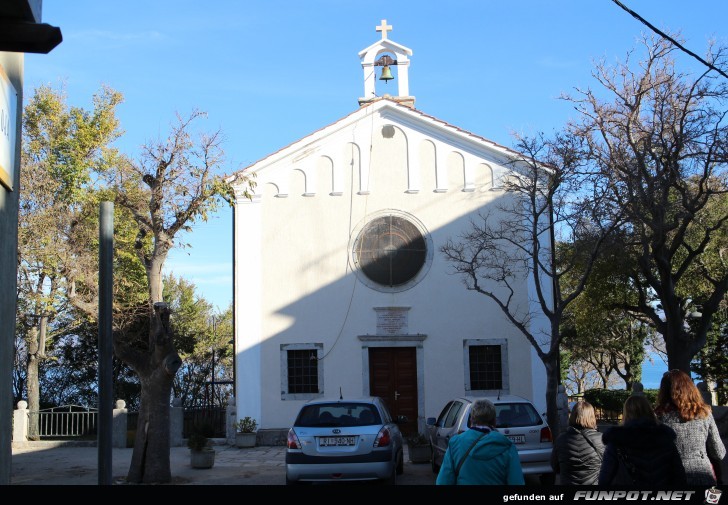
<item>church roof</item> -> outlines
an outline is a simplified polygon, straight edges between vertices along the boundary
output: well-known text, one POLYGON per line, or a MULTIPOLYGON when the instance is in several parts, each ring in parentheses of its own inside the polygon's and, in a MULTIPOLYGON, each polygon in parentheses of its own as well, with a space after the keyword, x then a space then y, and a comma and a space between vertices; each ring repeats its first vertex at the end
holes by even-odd
POLYGON ((232 183, 236 178, 236 174, 248 171, 256 171, 276 162, 305 148, 346 126, 374 112, 390 112, 396 118, 413 120, 428 125, 432 128, 441 130, 453 136, 510 159, 516 157, 522 157, 522 154, 488 139, 453 125, 421 111, 399 103, 387 95, 376 99, 362 106, 358 109, 334 122, 321 128, 298 140, 293 142, 247 166, 226 178, 227 181, 232 183))
POLYGON ((359 52, 359 57, 362 58, 367 54, 373 51, 382 50, 389 50, 394 52, 399 51, 404 54, 410 55, 414 54, 411 49, 389 39, 385 39, 376 42, 364 49, 359 52))

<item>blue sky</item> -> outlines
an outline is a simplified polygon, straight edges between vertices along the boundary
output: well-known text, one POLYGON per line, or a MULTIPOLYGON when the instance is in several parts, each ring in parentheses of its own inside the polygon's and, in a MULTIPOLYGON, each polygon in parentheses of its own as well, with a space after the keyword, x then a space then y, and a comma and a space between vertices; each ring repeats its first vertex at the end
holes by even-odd
MULTIPOLYGON (((25 55, 25 98, 39 85, 64 86, 71 105, 91 108, 91 96, 106 84, 126 96, 118 112, 125 133, 117 147, 133 156, 144 141, 166 134, 176 112, 186 115, 195 108, 208 112, 205 130, 223 129, 228 160, 224 172, 231 173, 354 111, 364 90, 358 52, 381 38, 375 28, 384 18, 393 28, 388 38, 412 49, 409 92, 416 97, 416 107, 428 114, 506 146, 512 146, 511 132, 557 131, 573 114, 573 108, 557 97, 578 87, 599 87, 591 76, 595 60, 621 61, 640 35, 651 31, 610 0, 448 0, 370 0, 365 2, 342 0, 211 0, 127 0, 120 2, 92 0, 43 0, 43 21, 61 28, 65 40, 48 55, 25 55)), ((232 251, 231 210, 225 209, 207 222, 197 224, 186 239, 192 247, 172 253, 166 269, 193 281, 202 295, 222 310, 232 301, 232 251)), ((622 0, 628 6, 663 31, 680 31, 689 49, 703 57, 710 37, 728 46, 728 3, 724 0, 622 0)), ((677 62, 688 71, 702 68, 691 56, 681 55, 677 62)), ((387 84, 396 93, 396 80, 387 84)))

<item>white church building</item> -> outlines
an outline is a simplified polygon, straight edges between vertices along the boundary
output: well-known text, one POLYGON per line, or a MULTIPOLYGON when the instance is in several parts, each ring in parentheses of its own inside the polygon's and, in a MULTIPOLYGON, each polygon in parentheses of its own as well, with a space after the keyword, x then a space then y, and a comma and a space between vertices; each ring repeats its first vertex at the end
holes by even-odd
MULTIPOLYGON (((518 153, 415 109, 415 97, 409 94, 408 68, 413 51, 387 38, 392 27, 381 21, 381 39, 360 52, 365 91, 355 111, 243 169, 242 174, 257 174, 252 199, 243 196, 245 185, 234 173, 228 178, 237 194, 234 216, 234 262, 235 382, 237 418, 249 416, 257 420, 261 429, 289 428, 304 401, 320 397, 351 398, 372 395, 384 397, 394 416, 405 415, 409 420, 402 431, 422 430, 426 418, 437 416, 447 400, 459 395, 517 394, 532 400, 541 412, 545 412, 545 368, 525 338, 512 326, 492 300, 468 290, 439 250, 444 243, 469 229, 470 219, 486 208, 496 212, 494 202, 507 196, 500 183, 511 168, 508 163, 518 153), (397 96, 376 96, 376 86, 396 64, 397 96)), ((525 281, 516 296, 527 305, 534 282, 525 281)), ((548 325, 536 316, 530 324, 548 325)))

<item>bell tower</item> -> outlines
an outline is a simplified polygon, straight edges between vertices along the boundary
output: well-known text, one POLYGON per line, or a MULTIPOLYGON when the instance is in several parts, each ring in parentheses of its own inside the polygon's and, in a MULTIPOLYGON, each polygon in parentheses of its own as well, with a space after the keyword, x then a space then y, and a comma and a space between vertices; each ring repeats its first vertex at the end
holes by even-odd
POLYGON ((358 99, 359 104, 363 106, 381 97, 385 97, 414 108, 415 97, 409 95, 408 71, 410 63, 409 58, 412 54, 412 50, 393 41, 388 38, 388 32, 392 30, 392 26, 387 24, 386 20, 382 20, 380 25, 376 27, 376 31, 382 34, 380 40, 359 52, 364 80, 364 96, 358 99), (391 80, 396 82, 396 95, 390 94, 388 87, 391 80))

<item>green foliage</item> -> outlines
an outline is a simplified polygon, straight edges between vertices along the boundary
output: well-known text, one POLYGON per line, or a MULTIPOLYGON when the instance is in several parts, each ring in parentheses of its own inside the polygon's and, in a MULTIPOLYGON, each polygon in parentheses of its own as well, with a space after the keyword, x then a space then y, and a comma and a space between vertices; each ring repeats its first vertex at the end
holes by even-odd
MULTIPOLYGON (((183 407, 194 407, 205 392, 206 383, 213 374, 216 382, 232 381, 233 356, 231 340, 232 336, 232 306, 221 314, 216 314, 208 301, 198 295, 194 284, 182 278, 171 275, 164 277, 164 286, 163 297, 175 315, 172 320, 177 348, 182 360, 182 366, 174 377, 173 390, 174 397, 181 398, 183 407)), ((214 393, 224 404, 228 390, 216 384, 214 393)))
POLYGON ((422 434, 418 432, 409 435, 405 437, 407 445, 411 447, 422 446, 430 446, 430 440, 422 434))
POLYGON ((248 416, 247 416, 235 422, 234 422, 233 426, 236 431, 240 433, 252 433, 256 431, 258 425, 257 421, 248 416))
POLYGON ((181 277, 176 277, 172 274, 164 277, 163 299, 167 303, 174 314, 173 323, 177 348, 181 355, 192 355, 198 347, 202 347, 208 351, 215 344, 210 321, 213 316, 213 309, 211 304, 196 293, 196 286, 191 282, 181 277))
MULTIPOLYGON (((614 413, 621 413, 626 399, 631 395, 631 391, 623 390, 599 389, 592 389, 584 392, 584 399, 594 406, 595 408, 614 413)), ((652 405, 656 404, 657 397, 657 390, 644 390, 645 395, 652 405)))
POLYGON ((210 438, 214 432, 212 425, 208 422, 202 421, 194 425, 188 438, 187 445, 192 450, 198 451, 211 445, 210 438))
MULTIPOLYGON (((59 334, 52 348, 48 349, 46 357, 40 365, 40 405, 56 406, 70 404, 88 406, 95 406, 98 401, 98 325, 90 320, 77 327, 67 327, 64 322, 59 321, 59 334)), ((126 408, 133 412, 139 408, 140 384, 135 374, 120 360, 114 357, 112 366, 113 382, 113 398, 126 400, 126 408)))
POLYGON ((712 321, 711 328, 708 333, 705 347, 699 352, 691 366, 697 377, 704 381, 715 381, 719 405, 726 405, 728 401, 728 310, 724 309, 716 313, 712 321))
MULTIPOLYGON (((115 114, 123 96, 109 88, 102 88, 94 97, 92 111, 70 106, 63 91, 41 85, 28 99, 23 113, 18 234, 18 349, 28 367, 40 366, 44 376, 39 377, 42 387, 41 400, 92 405, 97 401, 93 391, 97 368, 81 341, 90 334, 95 345, 98 331, 94 321, 97 316, 98 266, 98 204, 102 195, 96 190, 94 174, 104 169, 117 154, 111 144, 122 134, 115 114), (34 337, 40 323, 40 316, 45 317, 47 331, 43 343, 34 337), (87 325, 93 325, 94 331, 88 332, 87 325)), ((39 391, 35 373, 30 373, 27 397, 31 405, 38 399, 34 392, 39 391)), ((117 288, 125 284, 114 282, 114 303, 123 303, 125 299, 117 288)), ((129 270, 115 266, 115 280, 121 279, 129 270)), ((115 248, 115 254, 123 250, 123 246, 115 248)), ((123 238, 123 230, 116 234, 123 238)))
POLYGON ((560 370, 560 377, 562 382, 566 380, 568 376, 570 363, 571 363, 571 353, 567 350, 562 349, 560 352, 560 358, 559 362, 560 370))
POLYGON ((625 401, 629 397, 631 393, 625 390, 593 389, 584 392, 584 399, 590 403, 596 408, 613 412, 621 412, 625 401))
MULTIPOLYGON (((581 120, 569 124, 578 133, 588 132, 592 139, 590 151, 607 180, 605 197, 626 221, 618 237, 631 290, 639 295, 623 304, 626 310, 649 322, 665 341, 669 367, 687 370, 691 361, 704 345, 708 322, 725 296, 728 276, 725 259, 728 200, 726 196, 727 165, 722 154, 728 127, 725 123, 725 103, 728 93, 725 83, 700 72, 694 74, 678 69, 673 54, 676 48, 663 38, 651 36, 642 40, 644 58, 640 61, 630 58, 613 67, 603 63, 598 66, 599 81, 616 99, 602 102, 590 89, 568 99, 584 112, 581 120), (696 314, 699 324, 686 328, 687 314, 696 314)), ((712 57, 723 54, 726 48, 709 46, 712 57)))
POLYGON ((92 111, 68 106, 64 90, 55 90, 48 86, 40 86, 35 92, 24 109, 23 122, 23 165, 41 165, 50 179, 58 184, 54 192, 54 201, 71 202, 79 200, 90 182, 92 171, 104 171, 116 156, 116 151, 109 145, 122 135, 116 115, 116 107, 123 102, 123 95, 105 86, 93 98, 94 107, 92 111))
MULTIPOLYGON (((644 343, 649 333, 649 327, 635 319, 630 312, 624 309, 624 305, 634 305, 639 295, 629 280, 629 272, 634 260, 612 241, 608 240, 603 247, 601 257, 593 264, 593 271, 584 290, 565 311, 561 329, 564 339, 563 349, 567 350, 573 363, 581 363, 594 369, 603 381, 613 373, 620 375, 626 386, 641 379, 641 365, 644 359, 644 343)), ((565 281, 570 284, 578 281, 577 272, 570 272, 565 275, 565 281)), ((578 248, 577 244, 560 244, 560 249, 578 248)))

